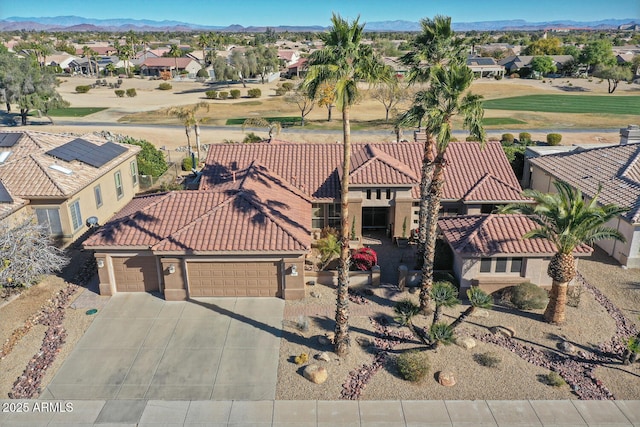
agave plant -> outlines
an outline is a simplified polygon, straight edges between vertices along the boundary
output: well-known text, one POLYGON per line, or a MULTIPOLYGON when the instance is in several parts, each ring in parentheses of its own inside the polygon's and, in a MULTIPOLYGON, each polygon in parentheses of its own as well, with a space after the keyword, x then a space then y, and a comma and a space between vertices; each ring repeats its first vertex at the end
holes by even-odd
POLYGON ((443 307, 453 307, 461 302, 457 299, 458 293, 457 289, 450 282, 442 281, 434 283, 430 291, 430 298, 435 302, 435 307, 432 324, 438 323, 440 319, 443 307))
POLYGON ((471 306, 464 311, 451 325, 452 330, 468 318, 476 309, 481 308, 489 309, 493 304, 493 298, 485 292, 476 286, 468 289, 466 293, 471 305, 471 306))
POLYGON ((447 324, 443 322, 439 322, 431 325, 429 332, 429 337, 432 349, 437 349, 440 344, 448 345, 454 342, 454 330, 452 326, 447 324))
POLYGON ((413 318, 420 313, 420 308, 418 304, 409 299, 403 299, 394 305, 394 311, 396 315, 394 318, 400 324, 409 328, 425 345, 429 345, 424 333, 416 327, 412 322, 413 318))

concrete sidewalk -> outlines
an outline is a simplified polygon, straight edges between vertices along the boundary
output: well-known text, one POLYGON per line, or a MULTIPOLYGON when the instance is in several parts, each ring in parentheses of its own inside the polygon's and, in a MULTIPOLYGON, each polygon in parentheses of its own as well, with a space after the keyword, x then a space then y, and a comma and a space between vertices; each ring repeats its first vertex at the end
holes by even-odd
POLYGON ((51 412, 33 412, 36 408, 41 409, 43 401, 2 400, 0 416, 0 426, 58 426, 91 425, 104 427, 108 425, 129 426, 222 426, 335 427, 345 426, 374 427, 487 426, 640 426, 640 401, 394 401, 208 401, 109 400, 81 401, 56 401, 60 407, 53 406, 51 412), (30 412, 17 413, 15 409, 21 405, 30 412))

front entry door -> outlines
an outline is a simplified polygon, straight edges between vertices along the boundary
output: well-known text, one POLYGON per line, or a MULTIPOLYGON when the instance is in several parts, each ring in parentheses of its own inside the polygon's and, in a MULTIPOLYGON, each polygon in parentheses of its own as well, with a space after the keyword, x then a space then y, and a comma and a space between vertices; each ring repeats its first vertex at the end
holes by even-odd
POLYGON ((388 224, 388 219, 389 207, 362 207, 362 223, 363 229, 386 229, 388 224))

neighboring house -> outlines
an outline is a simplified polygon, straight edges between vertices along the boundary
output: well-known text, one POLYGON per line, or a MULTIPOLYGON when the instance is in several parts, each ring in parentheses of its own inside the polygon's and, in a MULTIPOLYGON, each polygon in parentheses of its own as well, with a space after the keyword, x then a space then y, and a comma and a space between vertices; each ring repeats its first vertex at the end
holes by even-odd
POLYGON ((498 76, 502 77, 505 73, 505 67, 497 63, 494 58, 488 57, 481 57, 473 56, 466 59, 466 65, 476 74, 481 78, 487 76, 498 76))
POLYGON ((278 50, 278 59, 282 61, 284 63, 284 67, 287 67, 296 63, 297 63, 300 58, 300 53, 296 50, 278 50))
POLYGON ((69 62, 68 67, 64 68, 72 74, 87 74, 94 73, 98 66, 98 62, 91 59, 91 68, 89 64, 90 59, 82 57, 83 58, 76 58, 69 62))
POLYGON ((308 66, 307 63, 307 58, 301 58, 295 63, 287 67, 287 76, 290 77, 296 76, 297 77, 304 77, 307 71, 308 66))
POLYGON ((396 76, 406 76, 408 73, 408 67, 401 62, 399 58, 395 57, 383 57, 382 59, 383 63, 391 68, 396 76))
POLYGON ((608 225, 620 231, 627 238, 625 243, 612 240, 601 241, 596 244, 625 266, 632 268, 640 268, 640 143, 632 143, 640 138, 640 131, 636 126, 621 130, 623 144, 619 145, 545 156, 530 159, 531 169, 531 188, 545 192, 554 191, 553 180, 564 180, 573 187, 581 190, 586 198, 592 198, 601 184, 602 188, 598 201, 603 204, 613 203, 630 209, 627 213, 611 221, 608 225))
POLYGON ((71 62, 75 60, 79 59, 79 57, 71 55, 67 53, 56 53, 51 55, 46 56, 45 61, 45 66, 58 66, 63 69, 68 69, 71 62))
MULTIPOLYGON (((453 251, 454 257, 453 270, 462 290, 475 285, 490 293, 505 287, 529 281, 541 286, 551 286, 551 279, 546 272, 550 259, 557 251, 555 246, 546 239, 523 239, 522 236, 538 226, 531 219, 524 215, 505 215, 489 214, 440 218, 438 224, 442 235, 453 251)), ((577 257, 589 256, 593 250, 585 245, 581 245, 573 254, 577 257)))
POLYGON ((224 176, 216 187, 210 190, 178 191, 134 198, 114 219, 99 230, 85 242, 85 248, 94 250, 97 261, 101 295, 133 291, 162 291, 166 300, 183 300, 190 296, 275 296, 287 299, 299 299, 304 297, 304 259, 311 246, 311 198, 257 162, 253 162, 245 168, 224 176))
MULTIPOLYGON (((340 179, 343 149, 341 144, 302 144, 274 140, 251 144, 215 144, 210 147, 199 190, 136 198, 116 219, 102 228, 85 246, 96 251, 96 256, 104 268, 100 272, 102 292, 161 290, 167 299, 184 299, 190 295, 207 296, 234 295, 273 295, 285 298, 300 298, 304 296, 304 256, 308 253, 312 235, 318 235, 322 227, 340 227, 340 179), (264 287, 256 289, 255 270, 264 273, 264 287)), ((357 237, 368 230, 384 230, 397 237, 402 235, 403 221, 413 227, 417 226, 420 175, 423 143, 403 143, 352 144, 349 199, 350 225, 354 220, 357 237)), ((443 215, 478 214, 491 211, 495 205, 524 200, 516 178, 499 143, 490 141, 482 150, 477 143, 451 142, 446 156, 451 165, 446 169, 443 199, 443 215)))
POLYGON ((109 56, 117 54, 117 49, 113 46, 108 46, 88 44, 89 45, 76 45, 76 55, 83 55, 84 53, 83 51, 85 46, 87 46, 93 50, 99 56, 109 56))
MULTIPOLYGON (((509 74, 517 72, 523 68, 530 68, 531 62, 534 56, 514 55, 515 56, 510 56, 499 61, 498 64, 503 66, 509 74)), ((574 60, 573 56, 569 55, 545 55, 550 57, 553 59, 554 63, 558 70, 561 70, 565 64, 569 62, 574 60)))
POLYGON ((65 244, 74 241, 87 230, 86 220, 94 216, 101 225, 129 202, 138 188, 138 174, 136 156, 140 149, 136 146, 110 142, 92 135, 79 137, 41 132, 24 131, 20 132, 0 132, 0 221, 10 221, 29 215, 35 215, 39 223, 47 225, 51 235, 65 244))
POLYGON ((141 74, 145 76, 159 76, 161 71, 175 71, 177 74, 183 71, 187 71, 190 77, 195 77, 197 73, 201 68, 201 66, 199 62, 193 59, 184 57, 177 58, 167 57, 160 57, 158 58, 147 58, 140 66, 141 74))

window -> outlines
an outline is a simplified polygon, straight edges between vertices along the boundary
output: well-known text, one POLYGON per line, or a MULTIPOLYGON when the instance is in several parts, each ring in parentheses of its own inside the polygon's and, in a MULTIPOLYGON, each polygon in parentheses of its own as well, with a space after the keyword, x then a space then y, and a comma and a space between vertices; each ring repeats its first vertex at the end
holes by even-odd
POLYGON ((130 163, 130 167, 132 178, 133 184, 135 187, 138 183, 138 174, 137 161, 135 160, 130 163))
POLYGON ((119 199, 123 197, 124 193, 122 182, 121 173, 120 171, 117 171, 114 176, 117 198, 119 199))
POLYGON ((376 189, 376 199, 380 200, 381 198, 381 189, 376 189))
POLYGON ((503 273, 507 271, 507 258, 497 258, 496 261, 496 265, 495 272, 498 273, 503 273))
POLYGON ((313 203, 312 206, 312 228, 316 229, 320 229, 324 227, 324 204, 317 204, 313 203))
POLYGON ((79 201, 77 200, 72 203, 71 203, 70 207, 71 217, 73 229, 75 231, 79 229, 82 225, 82 219, 80 210, 79 201))
POLYGON ((96 207, 98 208, 102 206, 103 202, 100 185, 99 185, 95 187, 94 186, 94 191, 96 203, 96 207))
POLYGON ((370 199, 369 200, 371 199, 372 192, 371 194, 371 189, 367 189, 366 192, 366 199, 370 199))
POLYGON ((340 229, 341 227, 341 204, 327 204, 327 214, 328 226, 333 228, 340 229))
POLYGON ((523 258, 512 258, 510 272, 512 273, 516 273, 520 274, 522 270, 522 268, 523 258))
POLYGON ((481 213, 484 214, 488 214, 492 213, 495 208, 495 205, 491 204, 482 204, 481 207, 481 213))
POLYGON ((62 229, 60 220, 59 209, 55 208, 48 209, 46 208, 36 208, 35 211, 38 223, 46 227, 50 235, 54 236, 58 236, 62 235, 62 229))
POLYGON ((492 259, 490 258, 481 258, 480 268, 480 272, 482 273, 486 273, 491 272, 492 259))
POLYGON ((391 199, 391 189, 386 189, 386 198, 387 200, 391 199))

